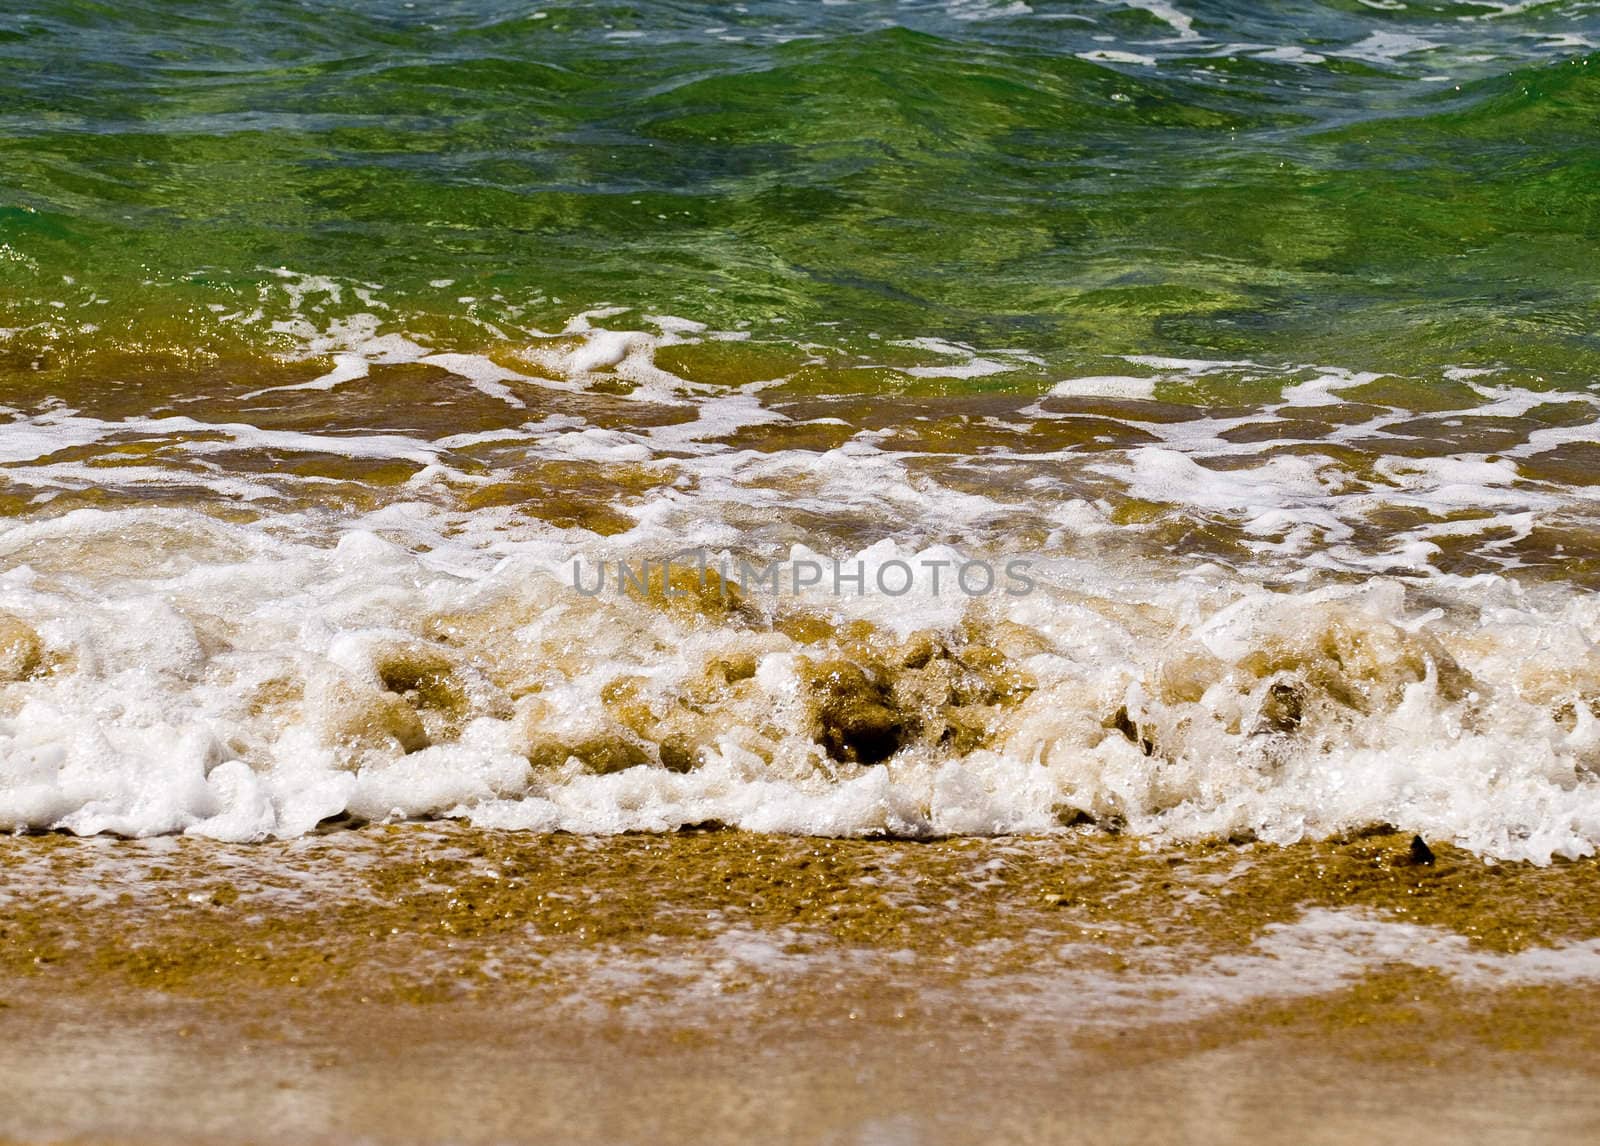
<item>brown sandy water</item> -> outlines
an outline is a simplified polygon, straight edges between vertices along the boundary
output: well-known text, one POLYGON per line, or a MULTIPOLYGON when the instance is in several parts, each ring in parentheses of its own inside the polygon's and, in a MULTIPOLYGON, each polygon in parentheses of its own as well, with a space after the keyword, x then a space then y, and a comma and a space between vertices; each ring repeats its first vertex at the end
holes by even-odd
MULTIPOLYGON (((837 494, 854 479, 831 473, 844 446, 871 447, 937 500, 973 495, 998 502, 993 521, 918 521, 930 540, 1100 554, 1107 544, 1061 536, 1060 506, 1083 501, 1139 551, 1249 568, 1266 552, 1253 521, 1277 498, 1328 510, 1339 526, 1310 513, 1315 539, 1352 570, 1389 551, 1389 569, 1464 575, 1505 572, 1593 587, 1596 401, 1586 392, 1547 391, 1545 381, 1510 372, 1474 390, 1462 381, 1340 374, 1332 391, 1294 400, 1273 392, 1317 377, 1319 369, 1209 368, 1151 374, 1154 398, 1051 391, 1037 367, 1008 373, 1005 390, 977 393, 916 373, 914 352, 887 346, 876 359, 777 343, 671 342, 626 363, 571 375, 562 362, 584 346, 575 334, 362 366, 360 379, 308 389, 329 357, 216 358, 179 363, 151 353, 0 362, 8 412, 54 445, 0 460, 0 517, 55 516, 80 508, 193 507, 250 520, 306 510, 347 516, 407 502, 608 538, 630 532, 649 508, 679 499, 757 539, 862 548, 903 524, 904 509, 837 494), (1155 448, 1193 456, 1198 468, 1177 484, 1138 480, 1138 458, 1155 448), (1435 467, 1462 458, 1505 470, 1464 479, 1434 474, 1435 467), (1301 468, 1322 484, 1319 493, 1267 491, 1301 468), (1426 547, 1407 557, 1400 542, 1410 537, 1426 547), (1462 480, 1488 483, 1466 501, 1462 480), (1191 499, 1212 480, 1225 492, 1191 499), (626 457, 607 450, 623 440, 634 448, 626 457), (583 433, 612 436, 584 449, 583 433)), ((1110 358, 1099 368, 1148 374, 1152 368, 1110 358)))
POLYGON ((1422 863, 1404 835, 1383 830, 1284 848, 1221 841, 1164 848, 1098 832, 1064 837, 934 841, 824 840, 717 831, 593 838, 415 824, 344 831, 261 845, 26 836, 7 841, 0 925, 0 1079, 8 1096, 4 1135, 17 1142, 587 1141, 1062 1141, 1090 1134, 1111 1141, 1352 1141, 1406 1134, 1482 1141, 1587 1141, 1600 1126, 1594 1006, 1600 999, 1600 887, 1592 861, 1492 865, 1446 845, 1422 863))

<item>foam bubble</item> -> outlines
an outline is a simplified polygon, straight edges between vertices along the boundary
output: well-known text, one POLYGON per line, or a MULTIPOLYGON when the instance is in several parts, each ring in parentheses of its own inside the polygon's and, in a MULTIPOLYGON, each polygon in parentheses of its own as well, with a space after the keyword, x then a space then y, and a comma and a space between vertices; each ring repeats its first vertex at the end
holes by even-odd
POLYGON ((462 816, 481 823, 587 831, 662 830, 710 819, 760 830, 821 833, 982 834, 1051 831, 1079 812, 1141 832, 1189 837, 1245 831, 1283 842, 1386 820, 1496 856, 1538 860, 1591 853, 1600 837, 1600 784, 1595 780, 1600 617, 1585 597, 1538 604, 1493 577, 1460 589, 1448 615, 1417 612, 1400 583, 1273 593, 1230 576, 1175 579, 1097 563, 1044 564, 1030 596, 930 598, 924 568, 915 595, 878 592, 870 571, 888 561, 952 562, 959 551, 878 545, 854 555, 869 571, 863 595, 833 598, 824 585, 781 607, 756 595, 736 611, 577 594, 554 535, 483 528, 473 537, 438 512, 416 505, 322 533, 291 517, 268 529, 147 511, 90 512, 45 531, 12 523, 0 543, 15 552, 28 529, 30 554, 93 537, 99 565, 63 560, 0 583, 0 611, 39 636, 38 664, 0 688, 0 816, 7 825, 140 835, 184 830, 231 840, 303 833, 327 815, 462 816), (830 720, 890 722, 890 755, 871 764, 829 747, 830 720), (182 559, 126 560, 159 518, 209 539, 182 559), (838 700, 813 674, 844 659, 865 674, 838 700), (794 611, 830 620, 809 637, 771 625, 794 611))
POLYGON ((223 403, 163 417, 46 406, 0 424, 0 466, 43 512, 0 523, 0 824, 137 834, 189 831, 229 839, 298 835, 328 816, 461 816, 477 822, 596 832, 658 830, 710 820, 779 832, 973 834, 1052 831, 1079 815, 1153 835, 1251 834, 1284 841, 1387 820, 1505 858, 1588 854, 1600 839, 1600 623, 1580 590, 1501 577, 1551 547, 1544 534, 1593 520, 1588 486, 1545 456, 1558 447, 1600 442, 1598 401, 1462 368, 1449 374, 1461 409, 1420 415, 1394 404, 1414 380, 1330 367, 1136 357, 1142 375, 1090 375, 1043 385, 1030 354, 919 338, 898 348, 942 360, 909 372, 1017 371, 1035 380, 895 422, 853 400, 796 396, 779 385, 697 385, 658 364, 661 349, 719 337, 691 321, 597 309, 493 354, 428 347, 385 326, 371 287, 286 277, 297 301, 308 394, 355 393, 391 366, 422 363, 448 372, 484 398, 476 424, 422 416, 433 396, 419 393, 413 430, 305 423, 223 403), (740 560, 814 562, 824 578, 806 589, 632 599, 576 592, 572 563, 639 562, 699 545, 728 574, 740 560), (1036 592, 952 592, 953 572, 974 558, 996 567, 1028 558, 1036 592), (166 497, 172 508, 71 508, 48 499, 115 492, 166 497), (368 310, 333 320, 316 309, 351 297, 368 310), (860 573, 859 588, 834 592, 833 562, 860 573), (363 485, 364 467, 403 465, 398 477, 363 485), (330 504, 324 490, 342 480, 361 496, 330 504), (903 565, 910 577, 897 593, 879 579, 903 565), (825 444, 788 448, 785 439, 814 432, 825 444), (1559 423, 1530 415, 1554 402, 1559 423))

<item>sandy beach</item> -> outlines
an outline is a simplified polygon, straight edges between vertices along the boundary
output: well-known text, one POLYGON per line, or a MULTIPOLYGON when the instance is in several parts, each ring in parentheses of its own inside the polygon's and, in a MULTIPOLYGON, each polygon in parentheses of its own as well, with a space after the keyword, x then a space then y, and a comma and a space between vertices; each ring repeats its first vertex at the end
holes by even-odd
POLYGON ((413 825, 332 833, 290 846, 28 837, 9 842, 1 953, 8 983, 0 1010, 0 1082, 8 1096, 4 1137, 13 1142, 746 1142, 757 1138, 850 1143, 1110 1140, 1120 1142, 1364 1142, 1376 1137, 1495 1142, 1583 1141, 1600 1129, 1600 1060, 1590 1016, 1600 996, 1600 926, 1593 863, 1496 866, 1442 847, 1431 864, 1414 863, 1406 837, 1385 832, 1286 848, 1224 843, 1157 849, 1102 835, 1050 840, 824 841, 714 832, 593 839, 413 825))

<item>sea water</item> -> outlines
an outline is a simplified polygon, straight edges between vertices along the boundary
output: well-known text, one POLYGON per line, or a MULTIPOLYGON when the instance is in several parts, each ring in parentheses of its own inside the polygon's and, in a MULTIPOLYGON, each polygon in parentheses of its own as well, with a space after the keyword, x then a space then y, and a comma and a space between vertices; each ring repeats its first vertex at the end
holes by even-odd
POLYGON ((522 6, 476 1, 449 4, 12 6, 0 22, 0 826, 137 836, 298 837, 324 823, 449 816, 487 827, 613 833, 712 823, 787 834, 925 836, 1049 833, 1084 824, 1160 837, 1298 841, 1383 822, 1506 860, 1586 856, 1600 843, 1599 344, 1595 341, 1600 9, 1589 3, 922 3, 522 6), (737 583, 740 562, 828 570, 817 582, 737 583), (1016 562, 1029 580, 969 593, 953 571, 1016 562), (604 564, 638 577, 584 593, 604 564))

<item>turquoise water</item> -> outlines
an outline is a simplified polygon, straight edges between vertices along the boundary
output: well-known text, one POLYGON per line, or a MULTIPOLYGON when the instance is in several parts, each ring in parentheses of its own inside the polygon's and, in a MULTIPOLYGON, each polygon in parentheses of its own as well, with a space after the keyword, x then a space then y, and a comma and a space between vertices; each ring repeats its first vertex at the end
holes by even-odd
MULTIPOLYGON (((1543 372, 1593 371, 1596 355, 1600 81, 1600 6, 1579 0, 1544 3, 947 3, 555 4, 132 4, 20 3, 0 16, 0 327, 28 330, 12 343, 82 355, 116 342, 146 352, 270 344, 247 316, 274 268, 381 285, 395 327, 461 341, 561 322, 576 310, 607 303, 831 344, 926 336, 1027 350, 1058 363, 1112 352, 1330 363, 1386 371, 1497 363, 1543 372), (86 308, 96 331, 66 321, 86 308)), ((266 301, 266 325, 290 312, 280 296, 266 301)))

